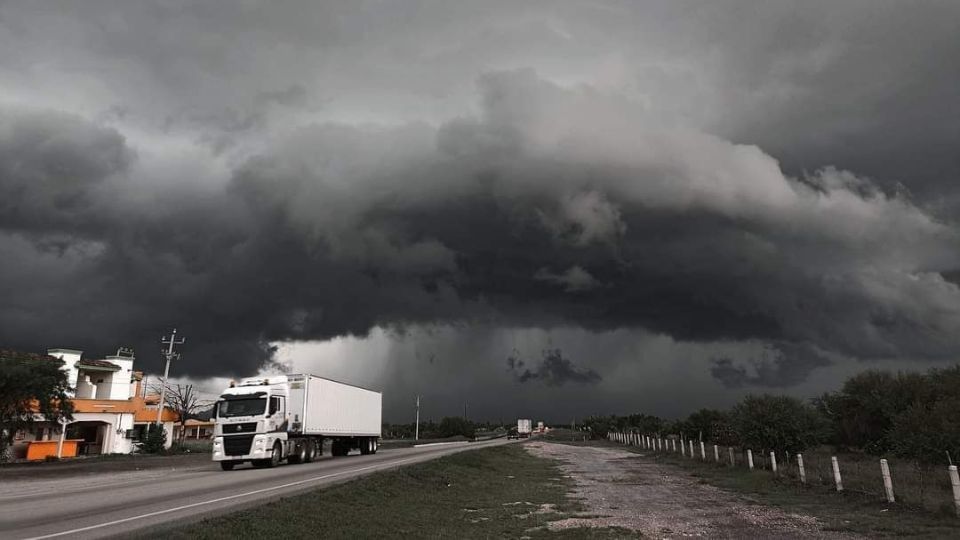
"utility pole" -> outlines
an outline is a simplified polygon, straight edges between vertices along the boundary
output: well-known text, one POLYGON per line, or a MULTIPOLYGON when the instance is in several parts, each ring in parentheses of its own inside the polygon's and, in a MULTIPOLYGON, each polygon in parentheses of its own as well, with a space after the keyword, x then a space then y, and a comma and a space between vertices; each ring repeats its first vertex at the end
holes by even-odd
POLYGON ((416 416, 415 437, 415 441, 418 441, 419 437, 419 425, 420 403, 420 395, 416 395, 416 416))
POLYGON ((170 364, 172 359, 180 354, 174 352, 174 346, 185 343, 185 338, 176 339, 177 330, 174 328, 169 338, 161 337, 161 343, 168 346, 166 350, 161 349, 162 354, 164 354, 166 361, 164 375, 161 387, 160 400, 158 404, 158 410, 156 424, 160 426, 162 418, 162 413, 164 409, 164 404, 166 388, 170 364))

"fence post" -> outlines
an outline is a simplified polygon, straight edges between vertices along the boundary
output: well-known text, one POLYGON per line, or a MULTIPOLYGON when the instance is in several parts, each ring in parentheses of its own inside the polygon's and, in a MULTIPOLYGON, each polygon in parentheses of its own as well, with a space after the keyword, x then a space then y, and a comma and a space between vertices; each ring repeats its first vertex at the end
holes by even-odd
POLYGON ((960 516, 960 477, 958 474, 957 466, 951 464, 948 469, 952 487, 953 497, 957 515, 960 516))
POLYGON ((777 465, 776 456, 774 451, 771 451, 770 453, 771 465, 771 469, 772 471, 776 476, 777 472, 777 465))
POLYGON ((702 461, 706 461, 705 452, 705 446, 703 441, 700 441, 700 447, 701 459, 702 461))
POLYGON ((836 490, 839 492, 843 492, 843 487, 841 475, 838 461, 836 456, 831 456, 832 467, 836 486, 836 490))
POLYGON ((751 449, 747 449, 747 453, 748 467, 751 471, 752 470, 754 469, 754 465, 752 451, 751 449))
MULTIPOLYGON (((681 439, 680 447, 680 451, 683 456, 687 455, 686 454, 685 450, 685 446, 682 440, 681 439)), ((674 440, 674 451, 676 451, 676 440, 674 440)))
POLYGON ((885 458, 880 460, 881 471, 883 478, 884 487, 886 492, 887 501, 890 503, 894 503, 895 499, 891 477, 888 462, 885 458))
POLYGON ((719 463, 720 462, 718 446, 716 444, 714 445, 713 445, 715 460, 715 462, 719 463))
POLYGON ((806 478, 805 471, 802 454, 798 453, 796 456, 798 467, 799 473, 799 477, 802 484, 806 484, 806 478))
POLYGON ((728 453, 731 467, 735 467, 735 456, 734 451, 732 447, 728 447, 728 453))

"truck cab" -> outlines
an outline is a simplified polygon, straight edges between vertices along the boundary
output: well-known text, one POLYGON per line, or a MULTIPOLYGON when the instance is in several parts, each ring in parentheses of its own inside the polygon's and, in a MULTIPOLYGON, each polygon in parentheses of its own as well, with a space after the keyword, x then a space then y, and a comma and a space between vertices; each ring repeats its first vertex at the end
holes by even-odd
POLYGON ((225 470, 231 470, 239 463, 250 462, 256 467, 272 467, 284 460, 292 464, 309 462, 322 452, 324 441, 329 439, 332 456, 344 456, 355 449, 362 455, 376 454, 381 430, 382 395, 375 391, 308 374, 291 374, 282 376, 248 378, 232 384, 222 392, 215 406, 213 417, 215 425, 212 458, 225 470))
POLYGON ((228 470, 237 464, 248 461, 259 467, 272 467, 290 454, 288 446, 288 410, 289 386, 285 377, 245 379, 223 391, 214 408, 214 426, 213 460, 221 463, 222 468, 228 470))

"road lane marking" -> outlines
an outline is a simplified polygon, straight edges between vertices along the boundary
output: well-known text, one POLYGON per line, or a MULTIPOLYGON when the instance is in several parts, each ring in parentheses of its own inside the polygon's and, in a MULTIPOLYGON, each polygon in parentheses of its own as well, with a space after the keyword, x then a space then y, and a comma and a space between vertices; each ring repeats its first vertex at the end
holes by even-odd
POLYGON ((71 535, 151 517, 216 503, 290 487, 334 477, 350 473, 357 473, 372 469, 393 466, 416 460, 423 456, 417 456, 385 464, 383 463, 329 474, 280 485, 232 495, 148 513, 85 527, 35 537, 31 537, 25 540, 39 540, 71 535))

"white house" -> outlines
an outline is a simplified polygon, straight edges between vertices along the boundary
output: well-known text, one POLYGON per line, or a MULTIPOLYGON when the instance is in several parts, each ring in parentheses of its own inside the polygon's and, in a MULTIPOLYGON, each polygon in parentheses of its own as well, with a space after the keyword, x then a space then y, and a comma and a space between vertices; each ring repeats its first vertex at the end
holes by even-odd
MULTIPOLYGON (((81 351, 69 349, 48 349, 47 355, 62 360, 72 391, 71 401, 74 407, 73 420, 67 425, 66 438, 75 442, 66 446, 81 454, 131 453, 144 430, 157 419, 159 396, 148 395, 142 387, 142 373, 133 370, 135 358, 132 351, 121 348, 117 354, 101 359, 84 359, 81 351)), ((14 458, 42 459, 48 455, 56 455, 56 444, 59 440, 61 425, 50 422, 38 422, 28 431, 16 433, 12 452, 14 458)), ((166 431, 168 448, 172 443, 177 413, 165 406, 161 419, 166 431)))

